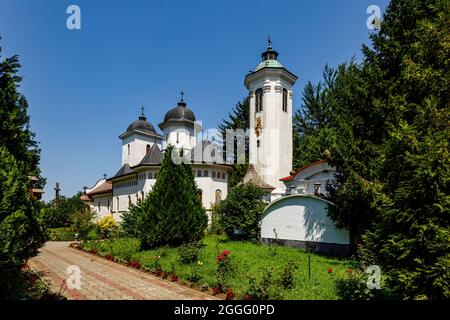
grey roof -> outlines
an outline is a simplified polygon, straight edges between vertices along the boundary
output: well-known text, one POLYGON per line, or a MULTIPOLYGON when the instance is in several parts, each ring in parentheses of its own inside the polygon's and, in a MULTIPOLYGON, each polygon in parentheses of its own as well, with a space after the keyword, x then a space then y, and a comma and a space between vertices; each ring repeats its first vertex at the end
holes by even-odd
POLYGON ((156 132, 152 124, 146 121, 145 117, 140 117, 139 120, 137 120, 130 124, 127 128, 127 132, 136 131, 136 130, 156 134, 156 132))
POLYGON ((253 164, 250 164, 246 173, 246 174, 240 183, 240 184, 245 183, 243 184, 249 183, 253 184, 261 189, 265 190, 266 192, 270 192, 275 189, 274 187, 266 183, 257 172, 256 169, 253 164))
POLYGON ((194 114, 193 111, 186 107, 186 103, 183 101, 178 102, 178 106, 170 110, 166 113, 164 118, 164 122, 171 121, 190 121, 195 122, 196 119, 194 114))
POLYGON ((139 164, 138 166, 143 165, 156 165, 161 164, 162 156, 161 151, 156 143, 154 143, 151 147, 150 149, 139 164))
POLYGON ((126 162, 113 177, 109 179, 108 180, 116 178, 123 176, 124 176, 131 174, 136 172, 132 169, 130 167, 126 162))

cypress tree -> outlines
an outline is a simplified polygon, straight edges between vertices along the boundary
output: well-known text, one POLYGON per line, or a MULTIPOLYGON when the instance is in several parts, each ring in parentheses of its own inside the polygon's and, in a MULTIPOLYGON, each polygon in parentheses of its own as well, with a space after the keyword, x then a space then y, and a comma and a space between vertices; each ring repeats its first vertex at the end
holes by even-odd
POLYGON ((140 206, 141 210, 140 216, 138 220, 139 235, 143 248, 152 248, 165 245, 176 246, 186 243, 200 240, 204 235, 207 225, 207 219, 206 212, 197 193, 197 189, 191 165, 183 163, 177 165, 172 159, 172 151, 179 152, 170 145, 165 151, 164 158, 158 176, 158 178, 151 192, 140 206))

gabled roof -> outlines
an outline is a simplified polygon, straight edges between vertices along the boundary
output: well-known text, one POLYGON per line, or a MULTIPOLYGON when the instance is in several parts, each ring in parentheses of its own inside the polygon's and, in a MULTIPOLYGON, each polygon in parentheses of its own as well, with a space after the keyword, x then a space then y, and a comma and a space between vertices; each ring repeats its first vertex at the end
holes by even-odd
POLYGON ((105 182, 98 186, 94 189, 87 193, 87 195, 89 198, 94 195, 103 194, 104 194, 112 192, 112 183, 109 181, 105 181, 105 182))
POLYGON ((135 173, 136 172, 132 169, 130 167, 128 163, 125 163, 119 170, 112 178, 109 178, 109 180, 120 177, 135 173))
POLYGON ((287 181, 294 180, 298 174, 299 174, 306 169, 313 166, 326 163, 328 162, 325 160, 321 160, 309 164, 302 167, 296 171, 291 175, 283 178, 280 178, 279 181, 287 181))
POLYGON ((137 166, 146 165, 156 165, 161 164, 162 158, 162 156, 161 151, 156 143, 154 143, 149 150, 142 160, 137 166))
POLYGON ((264 191, 270 192, 276 188, 264 182, 257 172, 253 164, 250 164, 246 173, 246 174, 242 180, 241 183, 245 183, 243 184, 249 183, 253 184, 261 189, 266 190, 264 191))

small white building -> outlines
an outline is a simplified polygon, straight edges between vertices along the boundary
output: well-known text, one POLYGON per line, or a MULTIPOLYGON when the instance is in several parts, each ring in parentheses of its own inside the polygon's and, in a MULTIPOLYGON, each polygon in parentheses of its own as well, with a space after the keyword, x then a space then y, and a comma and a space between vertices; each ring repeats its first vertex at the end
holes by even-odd
POLYGON ((261 225, 261 237, 263 242, 283 244, 332 255, 344 256, 349 254, 350 250, 349 234, 347 230, 338 229, 333 222, 327 215, 328 207, 334 205, 323 198, 326 194, 326 184, 332 181, 336 170, 325 161, 318 161, 303 167, 289 176, 280 179, 286 186, 286 195, 271 202, 264 210, 261 225))

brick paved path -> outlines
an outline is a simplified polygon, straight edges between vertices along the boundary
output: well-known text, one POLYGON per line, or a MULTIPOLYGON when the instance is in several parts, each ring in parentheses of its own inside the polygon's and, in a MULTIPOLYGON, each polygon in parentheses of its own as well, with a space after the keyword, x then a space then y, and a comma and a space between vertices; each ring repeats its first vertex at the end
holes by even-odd
POLYGON ((211 300, 216 298, 174 283, 171 283, 141 271, 132 269, 85 252, 68 247, 69 242, 47 242, 45 246, 41 249, 39 255, 30 259, 29 264, 33 269, 42 272, 43 277, 51 282, 52 290, 59 293, 64 280, 68 276, 66 272, 68 265, 78 265, 81 271, 81 290, 69 290, 65 284, 62 290, 67 298, 81 300, 87 299, 102 300, 130 299, 167 300, 171 299, 190 300, 204 299, 211 300))

